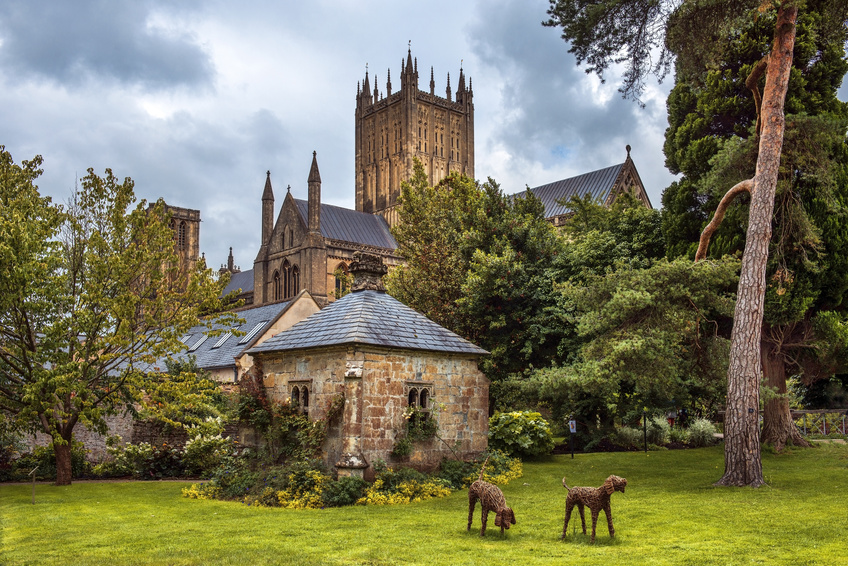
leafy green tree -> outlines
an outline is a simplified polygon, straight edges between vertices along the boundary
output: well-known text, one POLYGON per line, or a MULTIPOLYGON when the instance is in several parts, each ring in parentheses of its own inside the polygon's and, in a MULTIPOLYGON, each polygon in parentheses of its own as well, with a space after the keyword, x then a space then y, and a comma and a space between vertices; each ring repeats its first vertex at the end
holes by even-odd
POLYGON ((16 165, 7 151, 0 150, 0 200, 3 204, 0 243, 3 259, 0 277, 0 407, 20 430, 41 430, 52 438, 57 464, 57 485, 71 483, 71 440, 77 423, 105 433, 104 417, 145 402, 146 373, 150 365, 183 347, 179 337, 198 322, 199 313, 219 311, 223 281, 215 282, 212 272, 198 263, 191 273, 179 273, 174 243, 163 201, 148 210, 145 201, 136 203, 130 178, 120 182, 108 169, 104 178, 89 170, 65 207, 54 205, 49 198, 41 197, 34 183, 40 172, 41 157, 16 165))
POLYGON ((393 231, 406 265, 396 268, 388 275, 387 288, 392 295, 440 324, 493 353, 482 363, 482 369, 493 380, 500 380, 511 374, 523 372, 534 366, 546 365, 566 354, 570 326, 563 324, 564 317, 550 268, 561 250, 561 242, 550 223, 545 220, 543 206, 536 197, 512 199, 504 194, 492 179, 481 185, 463 176, 451 175, 434 187, 429 186, 422 165, 416 161, 414 178, 403 186, 399 213, 400 221, 393 231))
MULTIPOLYGON (((761 342, 763 375, 768 386, 780 395, 767 395, 762 440, 780 448, 786 443, 807 444, 791 421, 786 393, 786 375, 801 374, 807 384, 838 368, 815 329, 824 329, 815 320, 822 309, 842 309, 846 270, 844 186, 837 178, 845 163, 845 126, 846 104, 838 100, 835 93, 848 68, 844 47, 848 34, 848 27, 831 34, 821 12, 829 3, 811 0, 799 16, 786 101, 786 129, 776 192, 776 201, 767 272, 764 322, 761 342)), ((668 103, 670 126, 666 133, 665 151, 669 168, 686 176, 665 191, 663 220, 669 256, 694 254, 702 229, 724 198, 726 187, 745 177, 756 163, 756 93, 745 83, 767 49, 772 19, 763 17, 749 23, 727 43, 724 58, 716 68, 686 74, 679 71, 668 103)), ((723 209, 721 225, 714 221, 708 256, 717 257, 725 253, 738 253, 744 248, 749 198, 745 193, 723 209)))
MULTIPOLYGON (((725 472, 718 484, 756 487, 763 484, 757 412, 759 402, 760 344, 765 293, 764 285, 776 185, 784 132, 784 103, 789 81, 799 3, 764 0, 738 0, 722 2, 636 0, 629 2, 614 0, 551 0, 547 25, 560 27, 579 63, 586 61, 591 65, 588 70, 602 76, 610 64, 624 62, 626 66, 621 90, 627 96, 638 96, 644 87, 644 79, 650 72, 662 77, 669 72, 673 58, 684 72, 699 71, 721 60, 727 39, 744 26, 744 22, 760 17, 774 18, 772 42, 746 81, 756 93, 758 143, 755 175, 733 186, 721 201, 725 203, 746 190, 752 195, 732 333, 728 377, 728 400, 725 424, 725 472), (764 76, 765 84, 762 97, 759 92, 759 82, 764 76), (659 50, 655 64, 651 50, 659 50)), ((844 28, 848 19, 848 5, 842 0, 828 0, 822 3, 822 21, 831 26, 830 31, 844 28)), ((704 232, 705 240, 710 236, 711 223, 704 232)))
POLYGON ((724 378, 727 368, 728 340, 722 330, 728 326, 733 308, 733 290, 736 280, 737 260, 727 259, 694 264, 687 260, 661 260, 648 267, 635 267, 619 264, 619 269, 601 275, 587 274, 583 282, 564 284, 563 293, 574 308, 574 316, 582 343, 578 360, 570 365, 540 370, 525 384, 525 390, 550 405, 558 419, 574 417, 588 427, 588 436, 597 439, 611 432, 616 422, 627 422, 641 417, 642 409, 661 410, 673 404, 700 412, 711 412, 724 392, 724 378))
MULTIPOLYGON (((701 233, 725 192, 704 187, 702 181, 712 168, 710 162, 729 138, 748 139, 756 123, 757 112, 754 95, 746 85, 747 78, 767 50, 773 24, 772 18, 762 17, 749 22, 725 43, 725 53, 715 67, 676 72, 675 83, 667 102, 669 127, 666 131, 664 149, 668 169, 683 176, 663 192, 663 229, 669 258, 684 256, 694 257, 701 233)), ((836 92, 848 67, 844 52, 845 30, 837 37, 827 35, 827 23, 823 22, 818 0, 810 0, 805 11, 800 14, 786 99, 786 113, 814 115, 842 113, 844 104, 837 99, 836 92)), ((712 239, 712 257, 719 251, 736 251, 744 247, 744 229, 739 228, 744 219, 729 219, 718 228, 712 239)), ((739 199, 747 203, 747 195, 739 199)))

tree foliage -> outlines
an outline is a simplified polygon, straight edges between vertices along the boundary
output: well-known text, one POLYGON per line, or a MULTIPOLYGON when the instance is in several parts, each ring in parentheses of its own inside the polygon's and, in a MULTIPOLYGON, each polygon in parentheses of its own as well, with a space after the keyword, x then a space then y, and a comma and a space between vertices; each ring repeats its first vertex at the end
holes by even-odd
POLYGON ((582 283, 565 282, 561 291, 573 305, 578 332, 582 342, 578 360, 570 365, 537 371, 525 388, 550 405, 559 419, 572 416, 588 427, 590 437, 609 433, 615 422, 627 422, 641 416, 643 407, 655 412, 673 406, 687 407, 694 412, 707 413, 714 409, 724 392, 728 345, 726 334, 733 307, 733 297, 738 261, 728 258, 720 261, 693 264, 685 260, 667 261, 663 259, 648 267, 633 267, 620 264, 618 269, 602 275, 588 274, 582 283))
POLYGON ((39 430, 51 436, 57 459, 57 484, 70 484, 70 444, 75 426, 79 423, 98 431, 105 431, 104 417, 143 402, 147 370, 153 363, 184 347, 179 338, 198 321, 200 313, 220 311, 219 297, 225 281, 215 281, 212 272, 199 262, 189 273, 181 273, 163 201, 148 209, 144 201, 136 202, 131 178, 120 182, 108 168, 103 178, 90 169, 65 206, 54 205, 49 198, 41 197, 34 183, 40 172, 40 157, 16 166, 8 152, 1 151, 0 198, 3 202, 0 244, 4 259, 0 280, 0 388, 0 407, 20 429, 39 430))
POLYGON ((550 269, 563 248, 554 230, 544 218, 544 207, 532 194, 525 198, 509 198, 492 179, 481 185, 469 178, 452 174, 433 187, 429 185, 421 164, 416 161, 414 178, 403 185, 399 215, 400 223, 392 229, 406 264, 393 270, 388 277, 387 288, 392 295, 442 325, 491 352, 482 365, 483 371, 494 380, 525 371, 534 365, 547 364, 566 354, 569 332, 550 269))

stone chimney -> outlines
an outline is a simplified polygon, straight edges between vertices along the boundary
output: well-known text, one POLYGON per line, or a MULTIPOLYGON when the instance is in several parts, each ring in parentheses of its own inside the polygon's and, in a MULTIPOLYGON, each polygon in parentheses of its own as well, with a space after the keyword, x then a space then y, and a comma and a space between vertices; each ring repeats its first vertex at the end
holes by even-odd
POLYGON ((387 274, 388 268, 382 262, 382 258, 376 255, 367 254, 362 252, 356 252, 354 255, 354 260, 350 265, 349 270, 354 279, 350 292, 355 292, 365 290, 372 290, 381 292, 385 292, 385 288, 382 280, 383 275, 387 274))

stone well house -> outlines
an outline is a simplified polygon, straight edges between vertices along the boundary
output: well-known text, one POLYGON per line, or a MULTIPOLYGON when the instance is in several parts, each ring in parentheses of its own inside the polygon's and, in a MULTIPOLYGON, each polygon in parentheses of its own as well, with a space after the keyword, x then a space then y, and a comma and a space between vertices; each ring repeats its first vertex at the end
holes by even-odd
POLYGON ((439 437, 415 444, 409 463, 421 468, 433 468, 444 458, 455 454, 461 457, 475 456, 487 449, 489 380, 478 370, 478 360, 487 352, 435 323, 385 293, 380 277, 387 270, 378 257, 362 254, 350 266, 355 279, 351 293, 331 303, 302 322, 247 351, 255 359, 270 398, 279 401, 295 401, 314 419, 324 418, 333 400, 344 395, 344 408, 340 419, 330 428, 323 455, 328 467, 335 467, 340 475, 373 476, 373 464, 379 459, 389 462, 395 441, 406 432, 405 412, 411 404, 429 412, 427 418, 437 419, 439 437))

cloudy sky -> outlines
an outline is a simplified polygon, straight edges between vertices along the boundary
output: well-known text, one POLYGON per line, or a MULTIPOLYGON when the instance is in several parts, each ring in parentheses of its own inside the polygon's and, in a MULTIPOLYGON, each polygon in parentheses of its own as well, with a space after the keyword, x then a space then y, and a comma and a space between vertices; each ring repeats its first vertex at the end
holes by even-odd
MULTIPOLYGON (((643 98, 644 108, 617 95, 614 75, 605 85, 576 66, 557 30, 539 25, 546 18, 547 0, 428 1, 380 0, 241 1, 205 0, 76 0, 4 0, 0 18, 0 141, 18 162, 41 153, 45 171, 38 184, 42 192, 62 202, 90 166, 101 175, 106 168, 134 180, 138 197, 201 210, 201 248, 213 268, 226 261, 229 245, 242 269, 250 269, 260 242, 260 200, 267 170, 271 171, 278 209, 288 184, 297 198, 305 198, 312 151, 317 150, 324 202, 354 208, 354 118, 356 87, 367 67, 383 93, 389 69, 396 89, 409 42, 418 60, 421 88, 428 89, 430 66, 435 67, 436 93, 443 93, 450 72, 454 91, 461 64, 474 85, 477 178, 493 177, 509 193, 623 162, 627 143, 655 208, 672 177, 663 166, 662 143, 666 124, 665 99, 671 80, 650 87, 643 98)), ((848 98, 848 86, 842 85, 842 99, 848 98)))

